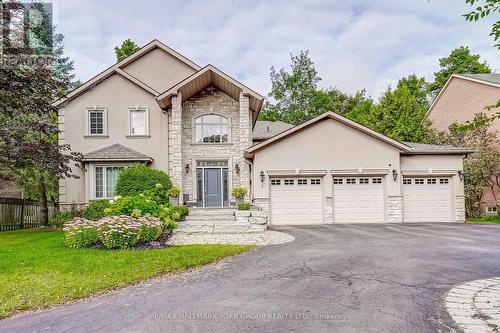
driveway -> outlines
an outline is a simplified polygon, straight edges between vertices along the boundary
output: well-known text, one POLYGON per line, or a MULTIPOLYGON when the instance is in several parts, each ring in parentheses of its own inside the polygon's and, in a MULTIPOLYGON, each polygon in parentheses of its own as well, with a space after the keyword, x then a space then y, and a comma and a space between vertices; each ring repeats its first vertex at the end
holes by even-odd
POLYGON ((52 310, 24 315, 0 322, 0 331, 11 332, 158 332, 162 331, 217 332, 244 332, 249 331, 272 332, 310 331, 341 332, 448 332, 456 329, 443 304, 443 294, 455 284, 484 277, 500 276, 500 226, 485 225, 431 224, 397 225, 337 225, 306 227, 292 227, 276 229, 296 236, 296 241, 287 244, 264 247, 235 257, 225 262, 193 272, 160 279, 52 310))

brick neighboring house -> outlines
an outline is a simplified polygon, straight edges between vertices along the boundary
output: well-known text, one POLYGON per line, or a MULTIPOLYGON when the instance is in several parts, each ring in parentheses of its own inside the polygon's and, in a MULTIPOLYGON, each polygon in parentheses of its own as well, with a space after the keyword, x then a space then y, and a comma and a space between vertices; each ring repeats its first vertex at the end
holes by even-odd
POLYGON ((62 207, 81 206, 92 200, 114 197, 117 174, 123 168, 138 161, 169 173, 174 184, 181 188, 181 201, 204 208, 228 207, 232 204, 231 191, 237 185, 249 189, 247 200, 268 213, 270 224, 294 224, 416 222, 464 222, 464 203, 462 173, 464 156, 471 151, 466 149, 398 142, 333 112, 328 112, 296 127, 282 122, 256 121, 263 103, 263 96, 211 65, 201 67, 155 39, 125 59, 113 65, 55 103, 59 110, 60 143, 70 144, 72 149, 84 155, 83 167, 72 169, 80 178, 60 179, 60 202, 62 207))
MULTIPOLYGON (((428 112, 428 119, 432 121, 432 126, 436 129, 442 131, 446 131, 453 122, 462 123, 473 119, 476 114, 486 112, 484 107, 495 104, 500 98, 500 74, 453 74, 445 85, 431 106, 428 112)), ((500 188, 497 184, 492 187, 485 188, 482 198, 480 207, 482 214, 489 214, 497 213, 497 201, 500 200, 500 188)), ((491 130, 496 131, 500 138, 500 120, 496 119, 491 126, 491 130)), ((496 109, 487 112, 491 114, 500 110, 496 109)), ((497 180, 492 180, 495 184, 497 180)))

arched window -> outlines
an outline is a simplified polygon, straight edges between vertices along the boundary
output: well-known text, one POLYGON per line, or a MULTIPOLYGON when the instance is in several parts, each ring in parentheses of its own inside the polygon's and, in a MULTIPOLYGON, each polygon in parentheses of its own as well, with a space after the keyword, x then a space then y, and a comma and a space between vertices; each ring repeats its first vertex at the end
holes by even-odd
POLYGON ((196 143, 228 143, 228 123, 227 118, 217 115, 205 115, 199 117, 195 119, 196 139, 196 143))

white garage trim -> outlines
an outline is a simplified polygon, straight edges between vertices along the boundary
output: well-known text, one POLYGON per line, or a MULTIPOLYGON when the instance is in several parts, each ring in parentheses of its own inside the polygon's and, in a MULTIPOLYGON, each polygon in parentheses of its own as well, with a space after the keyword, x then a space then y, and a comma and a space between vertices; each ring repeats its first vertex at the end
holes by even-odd
POLYGON ((330 174, 337 176, 350 176, 367 175, 365 176, 374 175, 385 175, 389 174, 389 169, 383 169, 367 168, 359 167, 361 168, 353 169, 334 169, 330 170, 330 174))
POLYGON ((287 176, 291 177, 300 176, 323 176, 327 174, 327 170, 319 170, 301 169, 297 168, 297 169, 269 170, 267 171, 267 175, 270 176, 287 176))
POLYGON ((377 177, 360 176, 352 177, 333 177, 333 217, 334 223, 383 223, 385 220, 385 200, 384 177, 377 177))
POLYGON ((453 199, 452 177, 403 177, 403 222, 411 223, 416 222, 454 222, 452 197, 453 199))
POLYGON ((323 203, 324 199, 323 192, 323 177, 274 177, 269 180, 270 186, 270 223, 274 225, 290 225, 313 224, 323 224, 323 203))

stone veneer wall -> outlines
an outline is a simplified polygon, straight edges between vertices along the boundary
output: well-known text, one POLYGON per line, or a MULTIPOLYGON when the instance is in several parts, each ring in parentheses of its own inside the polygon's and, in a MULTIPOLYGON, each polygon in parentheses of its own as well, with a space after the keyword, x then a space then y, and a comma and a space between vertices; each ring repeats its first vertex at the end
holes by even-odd
MULTIPOLYGON (((172 106, 171 113, 169 117, 168 136, 169 171, 173 184, 177 186, 182 186, 183 169, 182 158, 182 105, 181 101, 183 95, 179 92, 177 96, 172 97, 172 106)), ((182 188, 180 198, 184 192, 182 188)))
POLYGON ((458 222, 464 222, 465 220, 465 200, 464 196, 457 196, 455 202, 455 221, 458 222))
POLYGON ((329 196, 325 198, 324 217, 324 223, 329 224, 330 224, 334 223, 333 218, 333 198, 330 196, 329 196))
POLYGON ((189 194, 190 200, 196 199, 196 161, 205 159, 228 160, 229 192, 232 187, 240 185, 250 189, 249 181, 250 177, 248 164, 244 160, 243 151, 251 145, 250 126, 249 122, 250 114, 248 108, 248 97, 244 97, 247 102, 235 100, 223 92, 213 87, 209 87, 183 103, 182 108, 182 172, 182 181, 183 193, 189 194), (227 117, 229 126, 229 142, 221 144, 196 144, 194 119, 199 116, 212 113, 227 117), (185 164, 190 164, 190 170, 187 174, 184 169, 185 164), (239 175, 234 171, 237 163, 240 169, 239 175), (245 107, 247 111, 245 116, 245 107))
POLYGON ((388 199, 388 221, 386 222, 399 223, 403 222, 403 200, 402 196, 389 196, 388 199))

